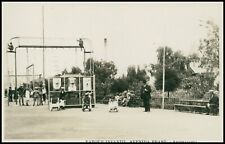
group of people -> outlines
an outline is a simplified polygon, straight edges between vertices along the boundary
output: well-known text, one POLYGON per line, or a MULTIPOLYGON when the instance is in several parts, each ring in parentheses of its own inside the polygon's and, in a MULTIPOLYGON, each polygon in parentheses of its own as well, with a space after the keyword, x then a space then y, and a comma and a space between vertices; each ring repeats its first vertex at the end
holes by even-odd
MULTIPOLYGON (((119 93, 116 94, 115 99, 119 99, 118 100, 119 105, 122 105, 124 107, 128 106, 128 104, 132 96, 134 96, 134 91, 128 90, 123 91, 125 92, 119 93)), ((114 99, 114 98, 110 98, 110 100, 114 99)))
POLYGON ((35 87, 34 90, 28 85, 20 85, 16 90, 12 90, 11 86, 10 88, 9 86, 8 97, 8 106, 10 102, 16 102, 16 106, 18 102, 20 106, 29 106, 31 99, 32 97, 33 99, 33 105, 34 107, 36 103, 37 107, 39 105, 43 105, 43 103, 45 103, 47 99, 47 93, 46 89, 44 85, 41 87, 35 87))

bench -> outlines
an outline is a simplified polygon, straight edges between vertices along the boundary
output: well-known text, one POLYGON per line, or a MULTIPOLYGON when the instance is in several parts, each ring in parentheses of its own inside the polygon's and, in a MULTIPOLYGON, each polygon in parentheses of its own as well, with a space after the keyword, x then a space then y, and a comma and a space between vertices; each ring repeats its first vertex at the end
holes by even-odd
POLYGON ((207 111, 206 107, 209 102, 210 101, 196 100, 180 100, 178 104, 174 104, 174 110, 183 111, 188 111, 196 113, 196 112, 199 113, 206 113, 207 111))

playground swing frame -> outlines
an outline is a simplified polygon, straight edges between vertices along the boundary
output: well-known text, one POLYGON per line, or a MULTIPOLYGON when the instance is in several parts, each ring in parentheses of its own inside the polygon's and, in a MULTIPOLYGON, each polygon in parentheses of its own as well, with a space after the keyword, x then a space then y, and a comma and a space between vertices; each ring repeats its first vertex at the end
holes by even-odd
MULTIPOLYGON (((19 41, 18 41, 19 45, 12 49, 15 49, 13 50, 10 49, 9 51, 6 52, 8 53, 14 53, 15 55, 15 89, 17 89, 17 65, 16 50, 19 49, 25 48, 28 49, 56 49, 60 48, 64 49, 69 48, 70 50, 70 48, 74 49, 73 48, 77 49, 78 48, 82 50, 83 48, 84 52, 84 63, 83 61, 84 67, 84 71, 85 69, 85 54, 87 53, 91 54, 94 52, 92 51, 86 51, 84 47, 78 46, 70 46, 54 45, 20 45, 19 41)), ((91 64, 90 67, 90 76, 91 74, 94 78, 95 77, 94 72, 94 61, 93 64, 93 69, 91 69, 91 64)), ((14 37, 9 40, 11 41, 15 39, 19 39, 23 37, 14 37)), ((94 106, 96 101, 95 98, 96 97, 95 94, 95 90, 94 91, 93 89, 94 93, 93 92, 94 100, 94 106)), ((94 82, 93 84, 94 90, 95 88, 95 79, 93 80, 94 82)), ((44 58, 43 56, 43 60, 44 62, 44 58)))

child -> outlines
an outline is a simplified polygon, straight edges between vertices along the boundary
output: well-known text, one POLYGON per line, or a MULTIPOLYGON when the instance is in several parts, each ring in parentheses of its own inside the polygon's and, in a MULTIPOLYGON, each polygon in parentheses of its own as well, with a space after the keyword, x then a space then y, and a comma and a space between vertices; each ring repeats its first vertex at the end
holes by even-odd
POLYGON ((29 106, 30 92, 28 88, 26 88, 25 93, 25 99, 24 99, 26 103, 26 106, 29 106))

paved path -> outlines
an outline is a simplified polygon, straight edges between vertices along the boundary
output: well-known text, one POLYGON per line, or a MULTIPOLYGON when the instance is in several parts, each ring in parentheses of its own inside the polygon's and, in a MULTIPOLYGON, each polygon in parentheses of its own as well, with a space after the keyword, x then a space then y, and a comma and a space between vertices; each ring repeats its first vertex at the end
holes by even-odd
POLYGON ((201 114, 197 114, 178 112, 171 110, 151 109, 150 113, 143 112, 143 108, 131 108, 119 107, 119 112, 112 113, 108 112, 108 105, 97 104, 92 112, 82 112, 81 108, 73 108, 57 111, 50 112, 47 107, 47 105, 41 106, 17 106, 14 104, 10 106, 5 105, 3 111, 4 120, 3 118, 4 126, 4 138, 7 140, 26 140, 45 141, 52 140, 56 141, 93 140, 129 140, 170 141, 222 141, 222 121, 220 116, 212 116, 201 114))

